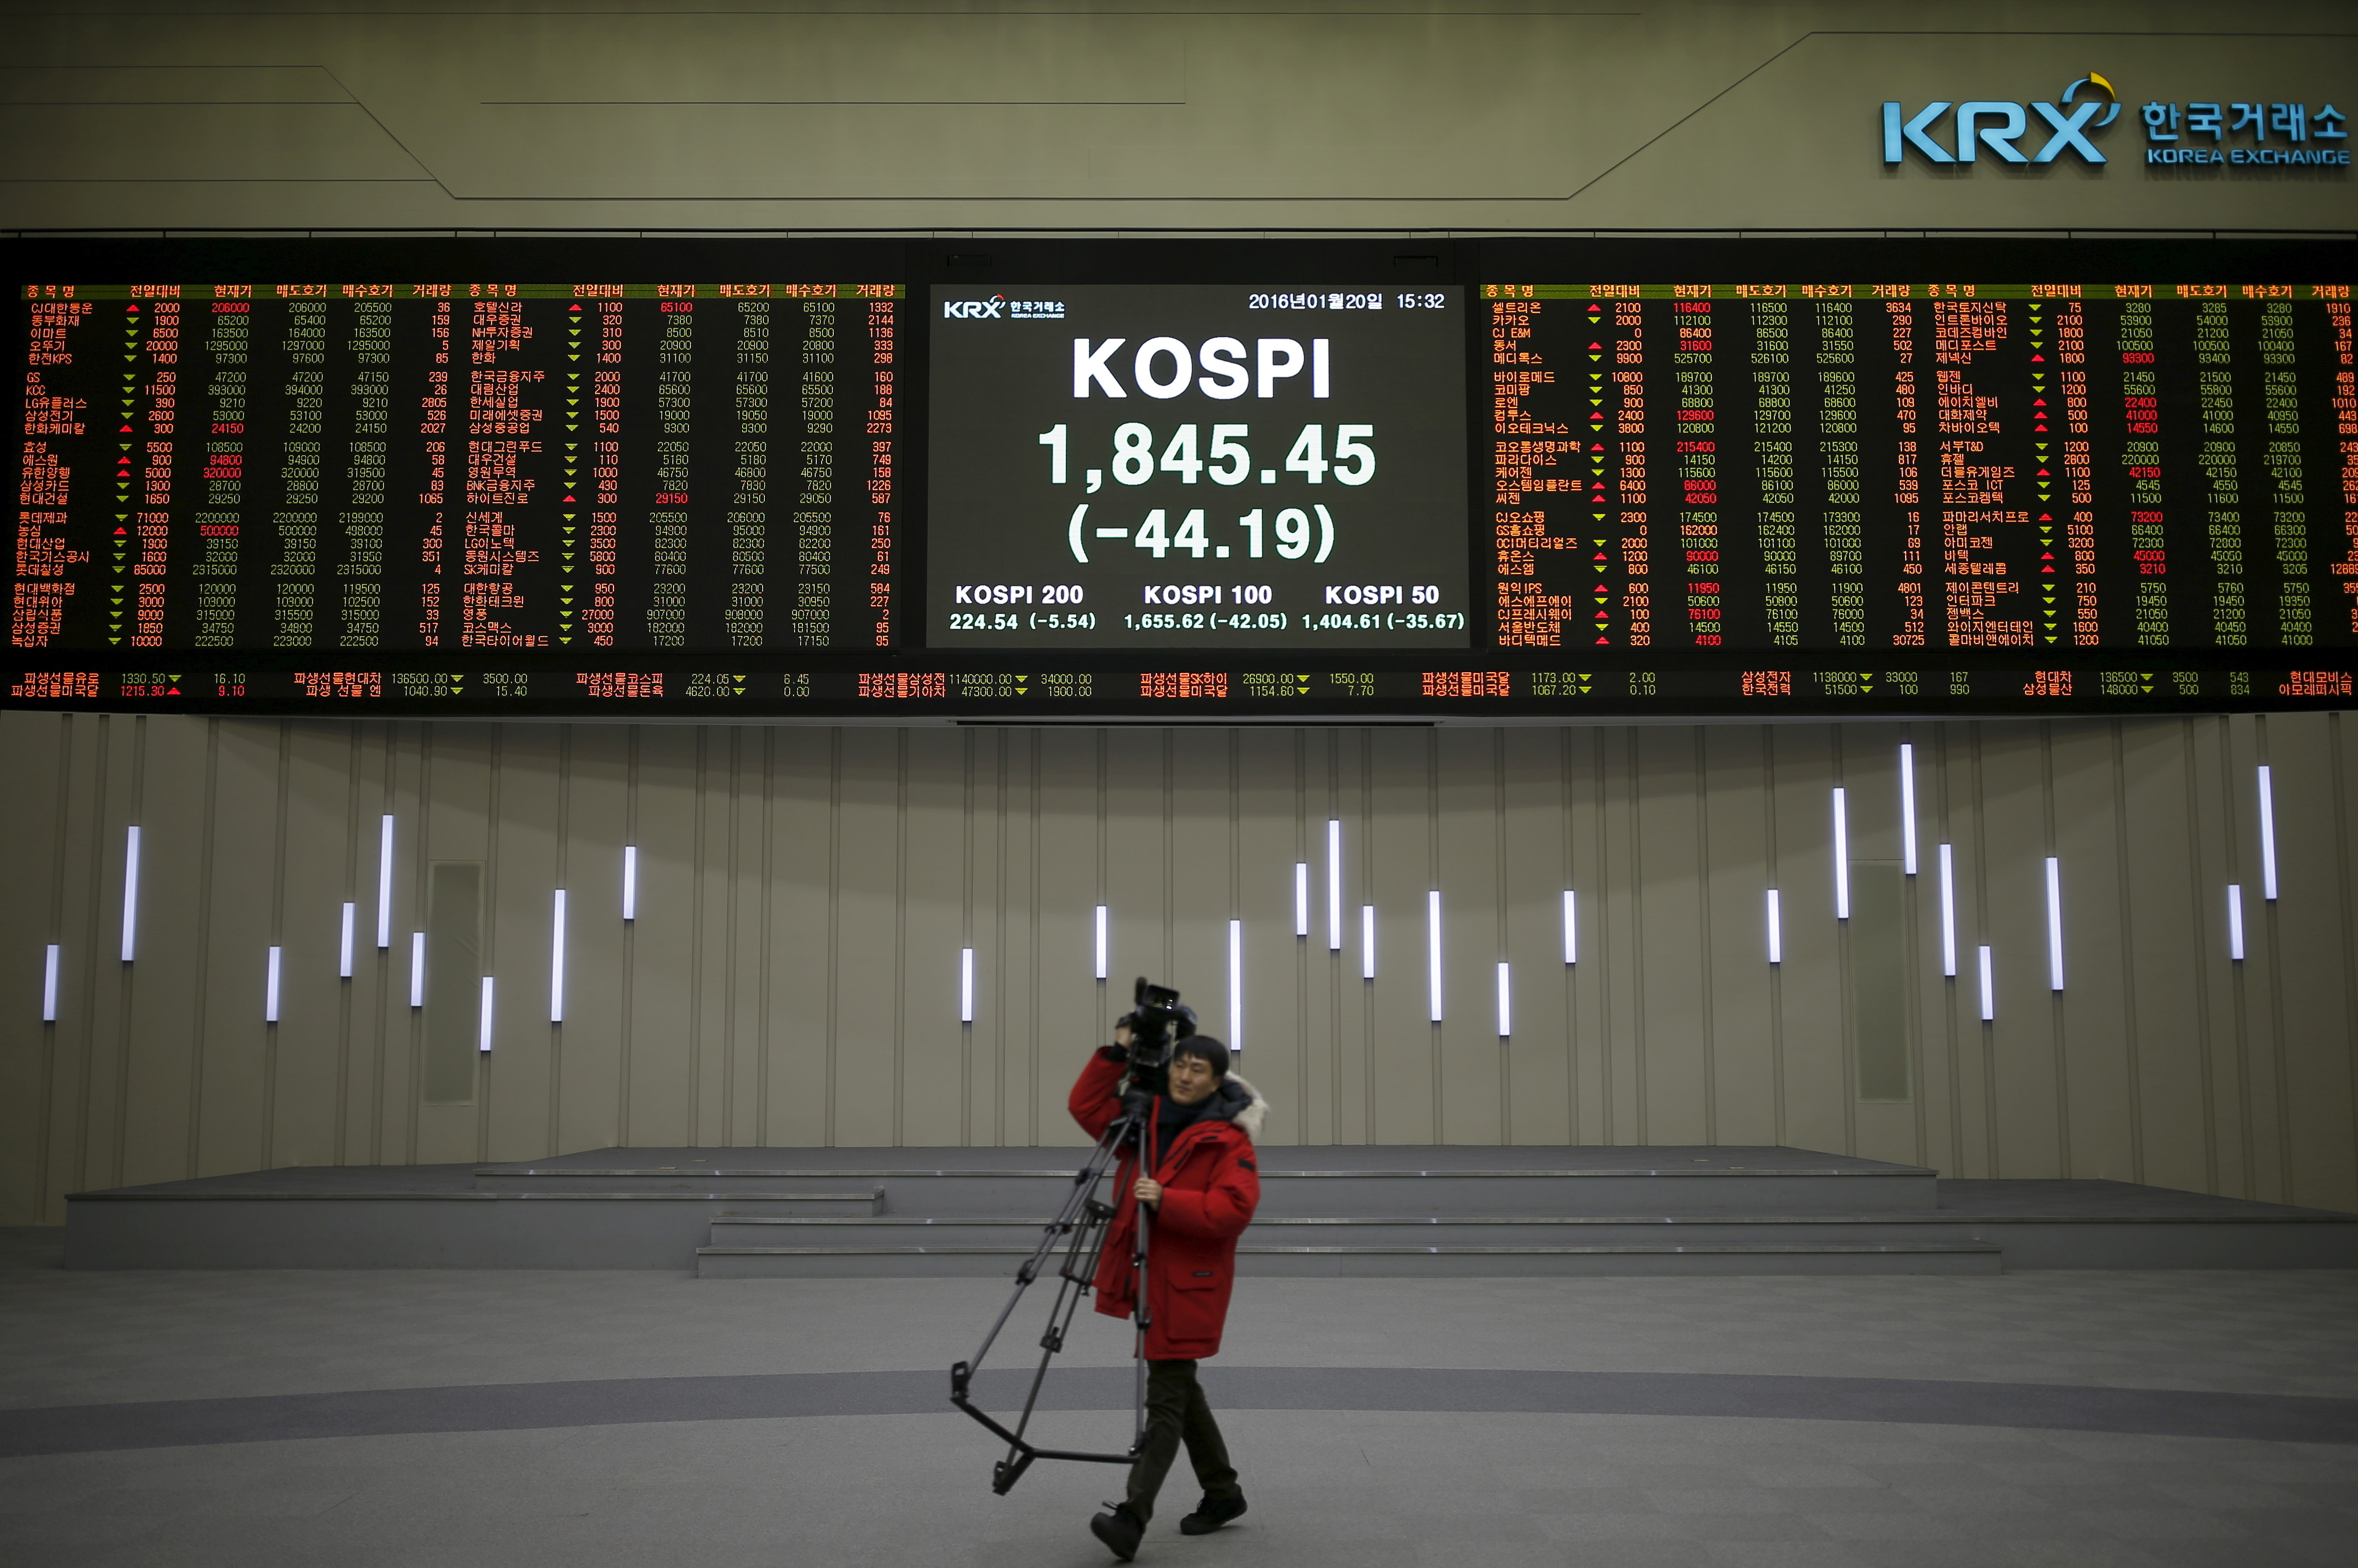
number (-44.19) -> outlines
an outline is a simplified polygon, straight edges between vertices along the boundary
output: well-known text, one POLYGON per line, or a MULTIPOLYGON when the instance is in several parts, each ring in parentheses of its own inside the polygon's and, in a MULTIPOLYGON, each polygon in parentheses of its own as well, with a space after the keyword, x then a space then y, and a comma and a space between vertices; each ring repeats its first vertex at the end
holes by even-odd
MULTIPOLYGON (((1209 553, 1224 559, 1230 555, 1230 546, 1215 546, 1208 535, 1204 509, 1187 510, 1175 530, 1170 529, 1166 509, 1152 509, 1130 539, 1135 547, 1150 550, 1158 560, 1173 550, 1184 550, 1199 560, 1209 553)), ((1246 532, 1246 558, 1263 558, 1268 534, 1273 534, 1275 553, 1283 559, 1299 559, 1310 552, 1314 530, 1311 516, 1302 509, 1287 508, 1277 513, 1273 520, 1265 518, 1264 510, 1257 508, 1236 520, 1246 532)), ((1331 552, 1335 535, 1331 516, 1324 506, 1316 507, 1324 539, 1316 557, 1322 563, 1331 552)), ((1099 529, 1098 537, 1120 537, 1120 530, 1099 529)))

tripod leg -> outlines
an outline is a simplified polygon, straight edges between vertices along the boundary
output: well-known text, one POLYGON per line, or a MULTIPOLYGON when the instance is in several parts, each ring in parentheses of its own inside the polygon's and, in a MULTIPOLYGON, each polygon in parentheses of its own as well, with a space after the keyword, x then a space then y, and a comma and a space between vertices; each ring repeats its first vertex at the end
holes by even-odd
POLYGON ((1152 1212, 1142 1203, 1136 1207, 1137 1225, 1134 1258, 1136 1293, 1134 1357, 1135 1371, 1133 1440, 1131 1450, 1133 1455, 1143 1452, 1146 1431, 1146 1408, 1148 1368, 1145 1343, 1152 1325, 1152 1309, 1148 1292, 1148 1257, 1152 1212))

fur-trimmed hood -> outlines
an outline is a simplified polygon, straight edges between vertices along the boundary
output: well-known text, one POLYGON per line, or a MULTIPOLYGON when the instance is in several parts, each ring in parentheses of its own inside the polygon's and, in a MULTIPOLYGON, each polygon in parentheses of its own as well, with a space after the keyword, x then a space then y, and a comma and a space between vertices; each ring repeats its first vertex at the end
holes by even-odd
POLYGON ((1220 1119, 1229 1120, 1256 1143, 1271 1105, 1256 1087, 1239 1075, 1232 1071, 1223 1077, 1212 1113, 1220 1119))

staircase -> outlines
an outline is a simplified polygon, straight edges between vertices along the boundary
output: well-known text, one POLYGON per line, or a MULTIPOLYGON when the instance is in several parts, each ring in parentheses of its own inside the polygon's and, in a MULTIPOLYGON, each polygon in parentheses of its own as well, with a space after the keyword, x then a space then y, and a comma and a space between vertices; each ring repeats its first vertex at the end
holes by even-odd
MULTIPOLYGON (((1262 1206, 1238 1245, 1238 1271, 1261 1276, 1998 1273, 2000 1247, 1926 1228, 1938 1205, 1932 1171, 1785 1149, 1484 1149, 1443 1147, 1261 1150, 1262 1206)), ((760 1185, 779 1196, 717 1213, 696 1261, 703 1278, 1007 1275, 1032 1251, 1079 1166, 1045 1167, 1046 1151, 964 1151, 1001 1157, 971 1169, 877 1169, 882 1195, 863 1213, 781 1206, 789 1196, 819 1199, 818 1185, 851 1186, 846 1173, 717 1171, 698 1180, 743 1192, 760 1185)), ((581 1180, 644 1181, 638 1173, 580 1173, 581 1180)), ((522 1178, 546 1185, 550 1171, 522 1178)))

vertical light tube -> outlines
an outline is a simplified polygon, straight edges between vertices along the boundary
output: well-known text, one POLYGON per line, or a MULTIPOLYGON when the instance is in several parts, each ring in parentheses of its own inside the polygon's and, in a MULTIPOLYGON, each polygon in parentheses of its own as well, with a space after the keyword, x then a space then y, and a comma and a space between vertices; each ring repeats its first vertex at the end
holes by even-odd
POLYGON ((1443 1022, 1441 895, 1439 890, 1432 890, 1428 896, 1428 957, 1430 1015, 1432 1022, 1443 1022))
POLYGON ((282 946, 273 946, 267 949, 265 1006, 265 1022, 274 1024, 278 1022, 282 954, 282 946))
POLYGON ((395 816, 385 813, 381 818, 380 847, 376 912, 376 946, 380 949, 390 949, 392 937, 392 914, 395 856, 395 816))
POLYGON ((1767 890, 1766 905, 1767 958, 1770 965, 1781 965, 1781 921, 1779 889, 1767 890))
POLYGON ((492 977, 484 976, 481 982, 479 1024, 479 1053, 487 1054, 492 1049, 493 1028, 494 981, 492 977))
POLYGON ((2045 862, 2048 937, 2050 975, 2050 989, 2059 992, 2064 989, 2063 935, 2060 885, 2060 860, 2055 857, 2048 857, 2045 862))
POLYGON ((1833 846, 1834 867, 1835 915, 1838 920, 1848 920, 1850 882, 1848 873, 1846 797, 1844 787, 1834 787, 1832 792, 1833 823, 1833 846))
POLYGON ((1294 867, 1295 878, 1295 935, 1307 938, 1310 934, 1309 866, 1307 862, 1297 862, 1294 867))
POLYGON ((426 970, 426 934, 420 931, 413 933, 411 946, 411 968, 409 1005, 414 1010, 422 1009, 425 998, 426 970))
POLYGON ((961 948, 960 966, 960 987, 959 1019, 962 1023, 973 1022, 974 948, 968 947, 961 948))
POLYGON ((637 854, 636 846, 625 846, 623 849, 622 892, 622 918, 625 923, 634 922, 635 914, 637 854))
POLYGON ((341 905, 341 925, 340 943, 340 978, 349 979, 353 976, 356 928, 356 903, 348 902, 341 905))
POLYGON ((2227 908, 2229 955, 2232 961, 2242 961, 2245 958, 2242 892, 2240 884, 2229 884, 2227 888, 2227 908))
POLYGON ((1577 934, 1576 892, 1571 889, 1563 892, 1563 960, 1566 965, 1577 964, 1577 934))
POLYGON ((56 1022, 58 1014, 58 1003, 61 953, 60 945, 51 944, 47 946, 44 969, 42 1022, 56 1022))
POLYGON ((2257 780, 2263 898, 2267 902, 2276 902, 2278 896, 2271 772, 2270 765, 2260 765, 2257 770, 2257 780))
POLYGON ((1362 979, 1371 980, 1376 977, 1376 932, 1375 905, 1362 905, 1361 923, 1362 957, 1362 979))
POLYGON ((1101 904, 1095 907, 1095 975, 1099 981, 1108 979, 1109 970, 1109 908, 1101 904))
POLYGON ((121 952, 121 961, 127 963, 135 960, 141 838, 141 829, 137 825, 127 827, 121 952))
POLYGON ((1343 946, 1342 863, 1341 826, 1339 819, 1329 819, 1328 826, 1327 861, 1328 907, 1328 929, 1330 951, 1339 951, 1343 946))
POLYGON ((1995 1010, 1994 970, 1991 946, 1985 945, 1978 947, 1978 962, 1980 990, 1980 1017, 1983 1022, 1993 1022, 1996 1016, 1995 1010))
POLYGON ((1944 977, 1953 979, 1958 974, 1952 845, 1943 843, 1939 846, 1942 949, 1944 977))
POLYGON ((567 890, 555 890, 553 903, 550 988, 550 1022, 563 1022, 566 966, 567 920, 567 890))
POLYGON ((1903 874, 1909 877, 1918 874, 1916 797, 1912 752, 1912 743, 1902 743, 1899 750, 1903 874))
POLYGON ((1509 963, 1502 960, 1497 964, 1497 977, 1498 1035, 1503 1039, 1511 1035, 1510 969, 1509 963))
POLYGON ((1241 919, 1231 919, 1228 924, 1228 1047, 1232 1053, 1241 1054, 1242 965, 1241 919))

